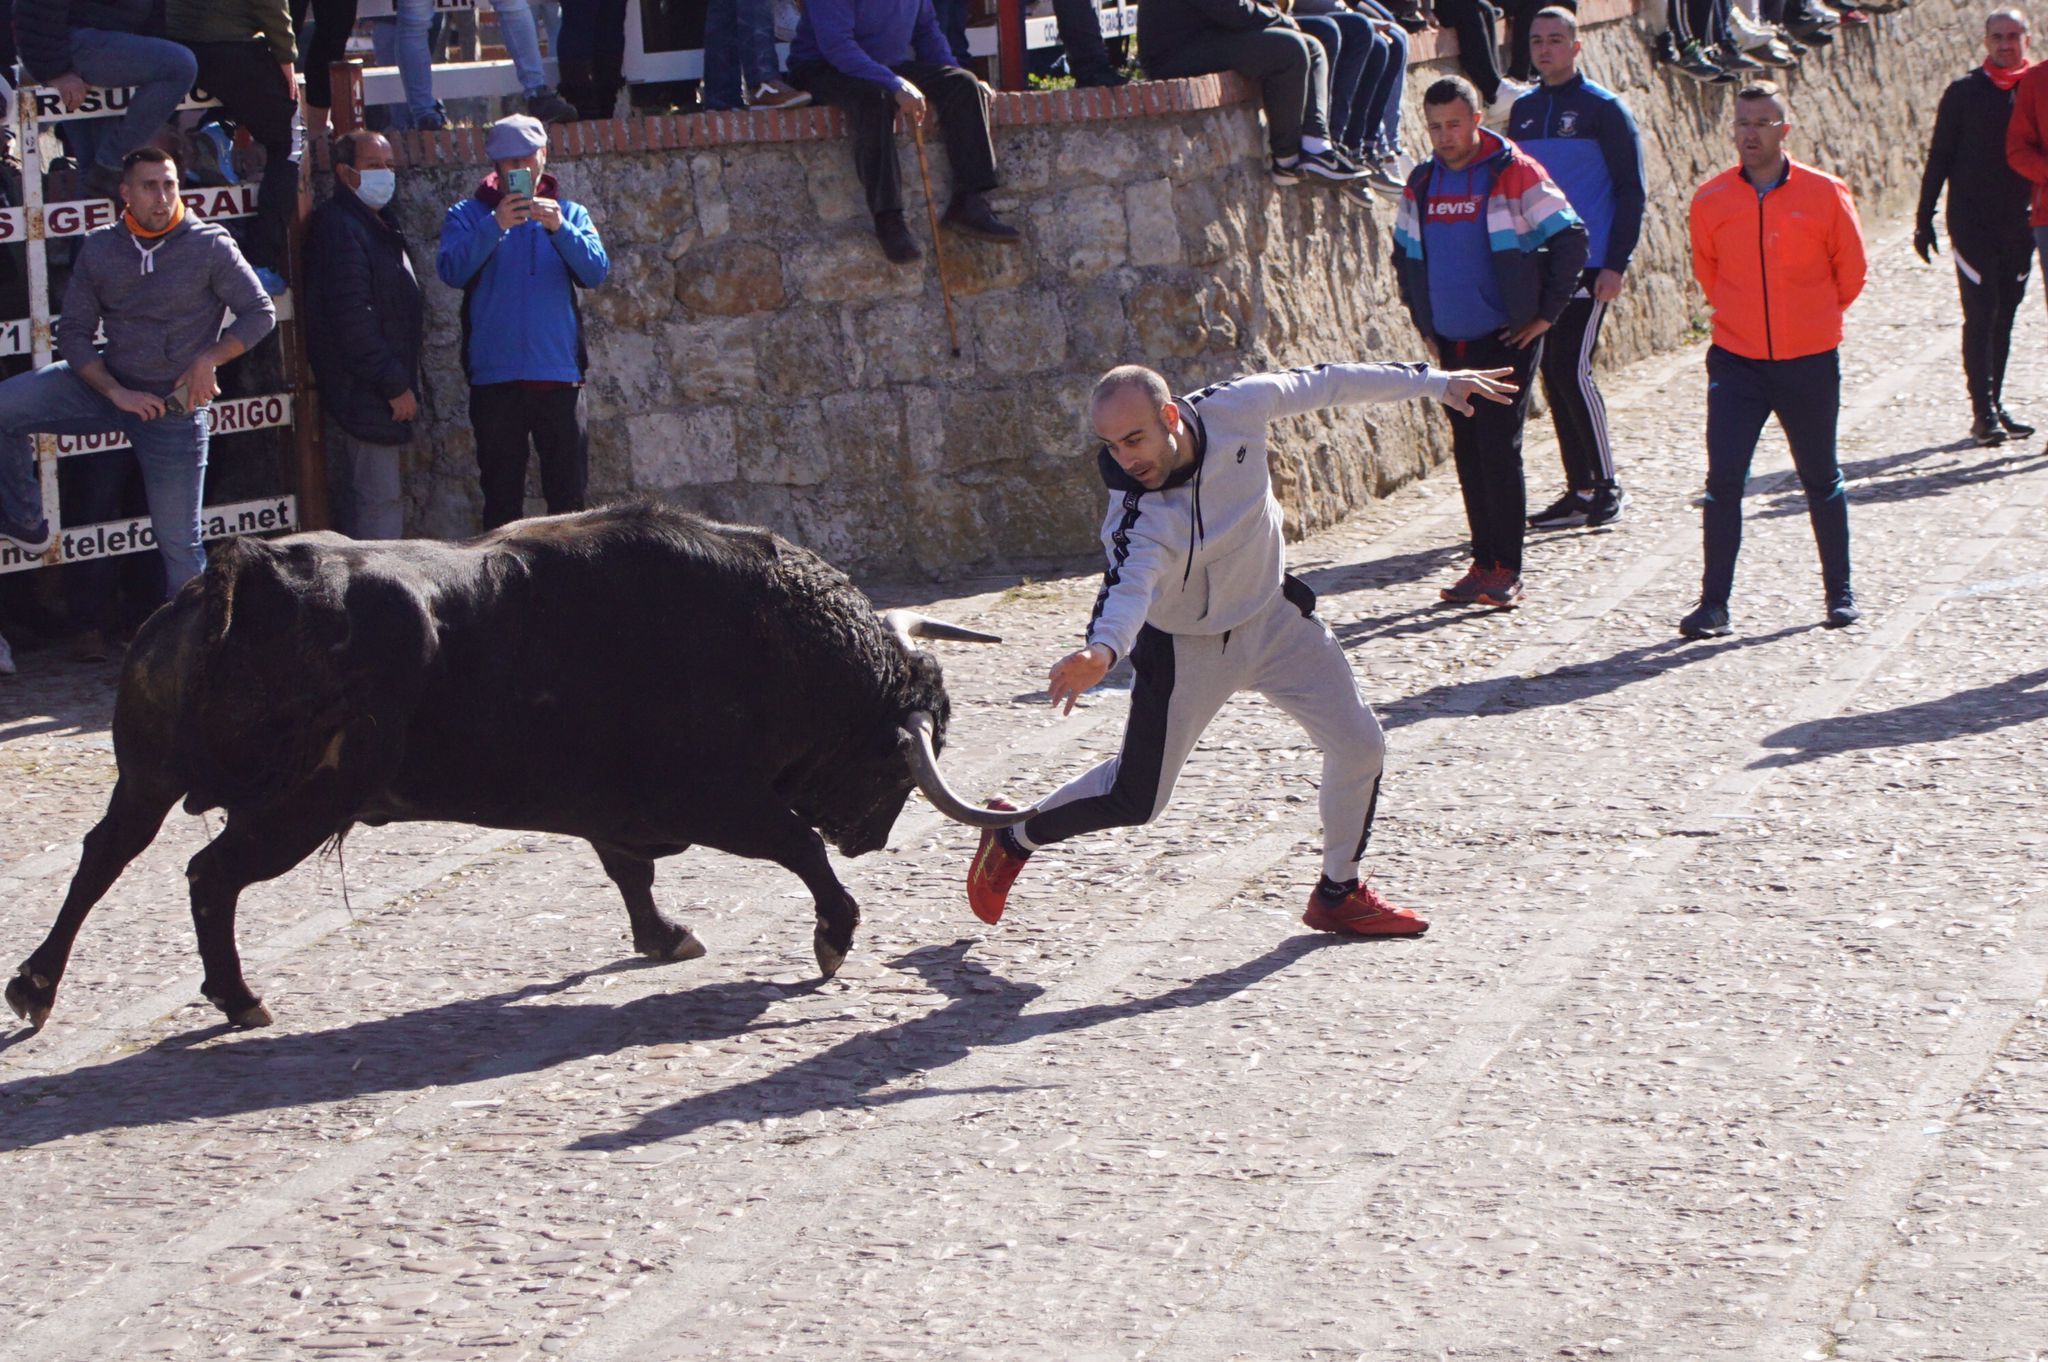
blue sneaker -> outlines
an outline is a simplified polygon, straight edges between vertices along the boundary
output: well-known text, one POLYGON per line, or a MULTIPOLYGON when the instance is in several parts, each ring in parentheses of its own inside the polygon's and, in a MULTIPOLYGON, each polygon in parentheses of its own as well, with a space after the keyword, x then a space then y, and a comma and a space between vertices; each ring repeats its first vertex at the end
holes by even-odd
POLYGON ((285 293, 289 289, 286 281, 276 272, 266 267, 255 267, 255 272, 266 293, 274 297, 285 293))
POLYGON ((31 554, 41 554, 55 541, 48 518, 44 517, 33 526, 26 526, 0 517, 0 537, 14 541, 31 554))

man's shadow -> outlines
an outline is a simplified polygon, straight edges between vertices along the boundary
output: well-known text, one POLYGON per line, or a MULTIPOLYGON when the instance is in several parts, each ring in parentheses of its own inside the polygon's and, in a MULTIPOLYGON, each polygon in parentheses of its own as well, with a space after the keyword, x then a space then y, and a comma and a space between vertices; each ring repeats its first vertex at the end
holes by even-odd
POLYGON ((1762 740, 1762 747, 1781 749, 1752 762, 1752 769, 1790 766, 1850 751, 1902 747, 1988 733, 2048 717, 2048 667, 1937 699, 1870 713, 1841 715, 1788 726, 1762 740))
MULTIPOLYGON (((1857 505, 1881 504, 1942 495, 1958 489, 2011 476, 2022 476, 2048 467, 2048 455, 1995 454, 1979 462, 1940 468, 1917 474, 1893 476, 1888 471, 1908 465, 1927 456, 1979 448, 1967 440, 1958 444, 1925 447, 1911 452, 1880 457, 1844 465, 1841 472, 1850 485, 1850 500, 1857 505)), ((1762 519, 1804 515, 1808 511, 1804 494, 1796 481, 1778 492, 1767 505, 1753 513, 1751 518, 1762 519)))

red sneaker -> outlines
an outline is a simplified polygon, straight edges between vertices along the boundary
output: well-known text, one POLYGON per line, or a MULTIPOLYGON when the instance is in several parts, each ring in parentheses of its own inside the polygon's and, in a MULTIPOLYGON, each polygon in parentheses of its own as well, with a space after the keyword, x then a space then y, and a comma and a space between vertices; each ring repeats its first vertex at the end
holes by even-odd
POLYGON ((1446 602, 1461 604, 1471 604, 1479 601, 1487 578, 1488 570, 1475 561, 1455 583, 1440 590, 1440 598, 1446 602))
POLYGON ((1503 567, 1497 567, 1485 573, 1473 603, 1503 609, 1512 609, 1518 604, 1523 593, 1523 585, 1520 576, 1503 567))
MULTIPOLYGON (((1008 891, 1029 858, 1011 852, 997 829, 984 830, 967 878, 968 902, 977 918, 990 925, 998 924, 1005 909, 1008 891)), ((988 807, 1013 812, 1015 806, 997 797, 988 801, 988 807)))
POLYGON ((1392 905, 1366 883, 1361 883, 1342 899, 1329 903, 1318 890, 1313 890, 1301 922, 1315 930, 1360 937, 1418 936, 1428 931, 1429 923, 1415 914, 1392 905))

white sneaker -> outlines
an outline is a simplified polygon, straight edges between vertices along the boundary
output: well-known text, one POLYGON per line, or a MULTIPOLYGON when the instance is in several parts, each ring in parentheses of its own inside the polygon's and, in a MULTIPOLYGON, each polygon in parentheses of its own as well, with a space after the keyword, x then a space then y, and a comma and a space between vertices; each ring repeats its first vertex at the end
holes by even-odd
POLYGON ((1484 121, 1488 123, 1504 123, 1514 103, 1533 87, 1511 79, 1503 78, 1493 101, 1487 110, 1484 121))
POLYGON ((1776 29, 1753 20, 1738 5, 1730 7, 1728 19, 1739 49, 1746 52, 1754 51, 1764 46, 1776 37, 1776 29))
POLYGON ((16 674, 17 669, 10 646, 4 636, 0 634, 0 676, 10 676, 16 674))

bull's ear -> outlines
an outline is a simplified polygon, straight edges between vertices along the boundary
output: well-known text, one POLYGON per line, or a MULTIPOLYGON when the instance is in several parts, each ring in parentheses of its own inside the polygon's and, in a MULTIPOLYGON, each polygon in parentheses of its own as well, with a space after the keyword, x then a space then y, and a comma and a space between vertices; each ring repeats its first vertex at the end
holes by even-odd
POLYGON ((203 586, 205 609, 205 637, 210 644, 218 644, 224 640, 233 622, 236 597, 241 580, 256 555, 245 536, 233 536, 209 546, 203 586))

